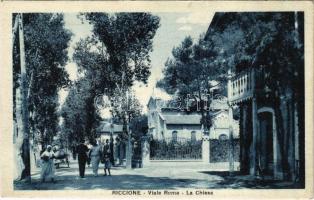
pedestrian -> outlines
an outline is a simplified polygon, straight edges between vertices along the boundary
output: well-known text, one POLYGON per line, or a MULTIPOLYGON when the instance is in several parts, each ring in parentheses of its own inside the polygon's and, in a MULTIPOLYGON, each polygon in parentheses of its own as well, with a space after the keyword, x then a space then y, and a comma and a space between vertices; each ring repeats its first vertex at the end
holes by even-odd
POLYGON ((71 148, 73 160, 76 160, 76 149, 74 143, 71 148))
MULTIPOLYGON (((89 155, 90 155, 91 150, 93 146, 90 141, 87 145, 88 149, 89 149, 88 154, 89 155)), ((87 164, 89 168, 91 163, 91 158, 92 157, 88 156, 87 160, 87 164)))
POLYGON ((110 170, 111 166, 110 157, 111 152, 110 149, 109 141, 110 140, 106 139, 106 144, 104 146, 103 151, 104 159, 103 157, 104 161, 104 174, 105 172, 104 176, 107 176, 107 170, 110 177, 111 175, 110 170))
POLYGON ((92 141, 92 143, 91 141, 92 147, 90 151, 89 155, 91 162, 94 176, 98 176, 99 163, 101 158, 102 153, 101 151, 101 147, 98 145, 97 145, 96 141, 92 141))
POLYGON ((83 178, 85 177, 85 169, 86 163, 88 156, 87 157, 88 148, 85 144, 85 142, 83 139, 79 142, 81 143, 77 146, 76 151, 78 156, 79 172, 80 177, 83 178))
POLYGON ((53 160, 54 158, 54 153, 53 153, 51 145, 48 145, 45 151, 42 152, 41 156, 40 156, 42 160, 41 171, 41 181, 44 182, 46 181, 44 180, 50 179, 54 184, 54 176, 55 168, 53 160))

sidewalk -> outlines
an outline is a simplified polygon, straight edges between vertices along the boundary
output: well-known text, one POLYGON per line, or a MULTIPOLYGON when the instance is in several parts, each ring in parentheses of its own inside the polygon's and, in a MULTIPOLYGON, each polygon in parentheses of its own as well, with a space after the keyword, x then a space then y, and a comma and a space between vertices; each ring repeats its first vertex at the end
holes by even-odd
POLYGON ((34 172, 32 178, 32 183, 28 184, 19 182, 14 182, 14 188, 18 190, 75 190, 104 189, 108 190, 125 189, 174 189, 193 188, 197 189, 216 188, 294 188, 295 186, 291 183, 287 183, 271 181, 263 181, 257 180, 253 177, 249 176, 241 176, 237 174, 234 176, 230 177, 226 171, 212 171, 201 166, 202 167, 186 167, 154 166, 143 168, 131 169, 127 169, 120 167, 115 167, 111 169, 112 176, 103 176, 103 164, 100 165, 99 174, 98 178, 93 176, 91 167, 86 169, 86 179, 79 178, 78 173, 78 163, 72 161, 69 168, 60 168, 56 170, 56 183, 41 183, 39 171, 34 172))

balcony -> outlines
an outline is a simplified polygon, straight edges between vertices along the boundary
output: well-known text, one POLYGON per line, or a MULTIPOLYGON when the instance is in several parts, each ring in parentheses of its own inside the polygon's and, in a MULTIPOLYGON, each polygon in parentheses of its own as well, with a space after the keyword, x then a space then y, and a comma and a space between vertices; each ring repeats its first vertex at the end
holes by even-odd
POLYGON ((253 97, 254 86, 255 84, 254 70, 247 70, 235 75, 228 83, 228 98, 230 103, 232 104, 236 104, 247 100, 253 97))

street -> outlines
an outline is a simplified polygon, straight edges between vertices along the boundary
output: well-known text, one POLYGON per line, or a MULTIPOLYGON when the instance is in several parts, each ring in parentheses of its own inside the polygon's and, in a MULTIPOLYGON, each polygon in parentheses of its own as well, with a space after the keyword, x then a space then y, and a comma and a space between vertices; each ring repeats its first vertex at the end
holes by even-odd
POLYGON ((236 171, 234 176, 229 176, 227 171, 217 171, 216 169, 208 170, 202 166, 197 167, 193 166, 178 167, 172 166, 155 166, 133 169, 127 169, 120 167, 113 167, 111 171, 112 176, 103 176, 103 164, 100 164, 99 174, 98 178, 93 176, 91 167, 86 167, 86 178, 84 179, 79 178, 78 173, 78 165, 76 161, 71 160, 70 168, 62 167, 56 170, 56 182, 54 183, 49 182, 41 183, 40 180, 40 171, 34 172, 32 176, 32 183, 29 184, 24 182, 15 182, 13 187, 17 190, 79 190, 102 189, 110 190, 125 189, 168 189, 172 190, 188 188, 201 189, 228 188, 285 188, 298 187, 288 182, 265 181, 259 180, 251 176, 240 176, 236 171))

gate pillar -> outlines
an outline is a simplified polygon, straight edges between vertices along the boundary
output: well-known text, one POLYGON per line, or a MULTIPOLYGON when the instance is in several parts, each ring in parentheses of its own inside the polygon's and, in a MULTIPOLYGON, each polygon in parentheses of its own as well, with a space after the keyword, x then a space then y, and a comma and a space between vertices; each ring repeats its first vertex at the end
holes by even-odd
POLYGON ((205 133, 202 138, 202 160, 204 164, 209 164, 210 162, 210 140, 209 135, 205 133))
POLYGON ((150 162, 150 151, 149 138, 148 136, 145 136, 141 137, 141 151, 142 163, 142 167, 149 166, 150 162))

